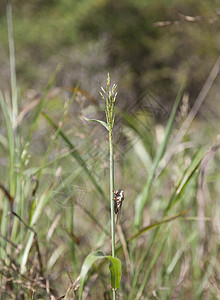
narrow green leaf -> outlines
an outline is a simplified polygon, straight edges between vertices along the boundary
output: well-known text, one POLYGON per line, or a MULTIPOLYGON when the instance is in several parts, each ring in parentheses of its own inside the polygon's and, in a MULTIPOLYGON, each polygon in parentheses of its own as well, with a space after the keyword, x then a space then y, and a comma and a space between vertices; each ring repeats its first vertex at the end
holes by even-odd
POLYGON ((83 116, 83 118, 87 121, 100 123, 101 124, 109 131, 109 128, 107 123, 103 121, 95 119, 88 119, 87 117, 83 116))
POLYGON ((168 204, 166 209, 165 210, 165 215, 167 215, 167 214, 170 210, 176 203, 180 197, 187 184, 195 173, 199 166, 206 152, 207 151, 203 148, 202 148, 200 149, 199 149, 192 160, 190 165, 186 170, 183 175, 179 183, 173 193, 168 204))
POLYGON ((103 259, 107 259, 111 262, 109 267, 111 275, 111 283, 112 287, 114 290, 118 288, 119 288, 120 284, 121 276, 121 263, 119 259, 118 258, 114 258, 111 256, 105 256, 103 252, 101 251, 95 251, 97 252, 90 253, 86 258, 81 269, 80 278, 79 296, 79 300, 83 299, 82 298, 83 287, 86 276, 93 264, 94 263, 98 260, 103 259))
POLYGON ((189 210, 188 208, 187 210, 183 211, 180 213, 171 217, 167 218, 156 223, 150 225, 142 229, 137 233, 128 239, 127 242, 129 242, 133 240, 138 238, 138 237, 142 235, 148 231, 158 227, 159 226, 163 224, 168 223, 178 218, 183 216, 190 211, 189 210))
POLYGON ((138 120, 138 115, 133 116, 133 115, 127 113, 122 110, 121 109, 120 113, 123 117, 123 119, 128 127, 132 129, 133 132, 139 136, 144 146, 151 158, 153 158, 153 157, 155 153, 155 147, 153 133, 151 130, 145 129, 145 127, 146 125, 146 128, 150 127, 151 123, 149 116, 145 117, 144 121, 145 126, 141 126, 143 121, 138 120))
MULTIPOLYGON (((164 213, 164 217, 168 214, 171 209, 181 198, 180 196, 186 187, 190 180, 194 175, 195 174, 198 167, 205 153, 204 149, 199 149, 195 156, 194 157, 190 165, 186 170, 177 186, 174 191, 168 203, 164 213)), ((142 259, 140 264, 136 271, 134 278, 133 277, 132 289, 128 299, 130 300, 134 299, 132 297, 135 291, 137 284, 139 275, 145 267, 144 263, 147 257, 148 257, 154 243, 158 237, 160 232, 162 229, 162 227, 158 227, 155 232, 150 243, 148 248, 143 258, 142 259)), ((151 272, 150 270, 150 273, 146 276, 149 276, 151 272)))
MULTIPOLYGON (((38 179, 39 182, 40 180, 40 178, 45 165, 46 168, 47 161, 50 154, 54 146, 56 141, 59 136, 59 132, 61 128, 59 127, 58 127, 52 139, 51 140, 46 152, 45 153, 41 166, 42 169, 39 172, 37 177, 38 179)), ((61 119, 61 123, 64 124, 66 117, 75 98, 76 94, 74 93, 73 92, 72 96, 68 102, 67 104, 67 101, 63 113, 63 115, 61 119)))
POLYGON ((144 187, 144 188, 141 194, 138 198, 136 202, 135 209, 135 227, 137 231, 140 227, 142 222, 144 208, 147 202, 150 192, 155 176, 158 165, 163 156, 165 152, 166 147, 168 143, 169 137, 171 133, 172 126, 178 106, 181 99, 185 84, 185 80, 181 86, 178 93, 172 110, 166 127, 164 140, 163 141, 158 149, 154 160, 153 167, 148 180, 144 187))
POLYGON ((36 206, 36 199, 34 199, 31 205, 29 212, 29 224, 31 224, 33 216, 36 206))
POLYGON ((164 233, 162 239, 160 243, 157 247, 149 265, 147 269, 146 270, 144 277, 142 280, 141 284, 137 293, 136 294, 135 298, 131 298, 136 300, 140 299, 143 293, 144 289, 146 285, 152 270, 157 262, 160 255, 163 250, 164 250, 165 244, 169 235, 169 231, 167 230, 168 231, 164 233))
POLYGON ((2 109, 3 114, 6 127, 7 136, 8 142, 8 148, 10 167, 10 193, 13 197, 15 195, 16 189, 15 169, 14 164, 15 166, 15 146, 14 135, 12 125, 12 123, 10 119, 9 111, 6 104, 5 100, 0 90, 0 105, 2 109))
POLYGON ((60 69, 60 65, 59 65, 52 76, 46 88, 42 99, 39 103, 35 111, 35 113, 33 117, 33 120, 30 127, 28 135, 26 142, 30 142, 33 132, 35 129, 36 128, 38 119, 40 115, 42 109, 47 98, 47 96, 50 90, 54 84, 56 77, 56 76, 60 69))
POLYGON ((20 267, 21 273, 22 275, 26 270, 26 265, 28 258, 29 252, 31 248, 34 238, 34 234, 31 230, 31 232, 28 232, 26 244, 25 242, 25 248, 21 259, 21 263, 20 267))
POLYGON ((187 240, 182 243, 176 253, 173 257, 168 267, 167 266, 166 274, 170 275, 173 271, 176 265, 187 246, 190 245, 193 240, 198 237, 198 233, 197 230, 194 230, 187 239, 187 240))
MULTIPOLYGON (((67 144, 71 150, 75 150, 73 151, 71 151, 70 155, 71 155, 76 159, 79 164, 84 170, 93 184, 96 189, 102 197, 104 201, 108 204, 108 201, 102 189, 91 172, 89 170, 85 162, 78 151, 77 151, 75 147, 69 139, 61 129, 58 132, 59 134, 62 138, 67 144)), ((42 114, 49 123, 50 123, 57 131, 58 127, 50 117, 46 114, 42 112, 41 112, 42 114)))
MULTIPOLYGON (((52 195, 52 193, 51 193, 46 192, 42 194, 34 211, 32 212, 31 213, 31 218, 29 224, 31 226, 35 225, 39 219, 49 199, 52 195)), ((29 252, 31 248, 33 241, 34 237, 34 233, 33 232, 29 232, 28 235, 23 255, 22 254, 21 265, 21 273, 24 273, 26 268, 26 264, 28 259, 29 252)))

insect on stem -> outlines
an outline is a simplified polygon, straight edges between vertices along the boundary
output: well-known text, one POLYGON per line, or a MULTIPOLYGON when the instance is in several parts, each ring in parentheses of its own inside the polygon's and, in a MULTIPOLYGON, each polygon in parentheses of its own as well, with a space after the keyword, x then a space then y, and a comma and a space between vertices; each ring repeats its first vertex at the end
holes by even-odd
POLYGON ((113 202, 114 200, 114 212, 116 216, 117 214, 116 223, 117 225, 119 215, 121 210, 122 204, 124 200, 124 191, 119 189, 120 190, 113 191, 114 195, 113 202))

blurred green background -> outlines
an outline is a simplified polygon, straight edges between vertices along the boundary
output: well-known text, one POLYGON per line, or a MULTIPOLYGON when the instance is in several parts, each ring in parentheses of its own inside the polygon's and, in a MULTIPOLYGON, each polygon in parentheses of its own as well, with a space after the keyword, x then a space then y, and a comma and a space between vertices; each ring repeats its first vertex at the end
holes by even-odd
MULTIPOLYGON (((195 1, 191 0, 179 1, 172 0, 168 1, 134 1, 124 0, 116 1, 60 1, 56 0, 34 1, 13 1, 13 14, 17 72, 19 85, 25 88, 32 88, 38 91, 45 87, 46 82, 59 63, 63 67, 57 78, 57 85, 62 86, 70 86, 78 84, 94 96, 98 95, 99 87, 106 75, 106 69, 112 74, 114 80, 120 86, 121 104, 131 103, 147 92, 151 92, 163 103, 170 106, 173 101, 183 76, 188 77, 187 89, 190 94, 190 101, 193 102, 201 89, 219 53, 220 43, 219 31, 220 27, 219 8, 219 1, 195 1), (165 21, 169 21, 167 26, 165 21)), ((8 61, 7 24, 5 6, 2 2, 1 7, 0 47, 1 67, 1 88, 5 89, 8 85, 8 61)))

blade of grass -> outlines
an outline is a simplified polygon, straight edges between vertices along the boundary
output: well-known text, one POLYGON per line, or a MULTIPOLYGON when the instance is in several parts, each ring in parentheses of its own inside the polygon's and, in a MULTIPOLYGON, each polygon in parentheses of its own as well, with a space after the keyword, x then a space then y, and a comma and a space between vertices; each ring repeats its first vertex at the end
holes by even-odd
POLYGON ((108 230, 104 227, 102 225, 98 220, 98 218, 93 215, 90 210, 89 210, 79 202, 77 204, 84 212, 101 230, 103 232, 108 236, 110 236, 110 234, 108 230))
MULTIPOLYGON (((169 218, 165 219, 161 221, 150 225, 146 227, 141 230, 136 234, 132 236, 126 240, 126 243, 128 243, 136 239, 148 231, 149 231, 155 228, 159 227, 163 224, 168 223, 175 220, 176 219, 181 217, 185 215, 189 210, 186 210, 182 212, 169 218)), ((120 252, 118 251, 122 250, 122 245, 120 245, 116 247, 116 252, 120 252)), ((100 269, 102 269, 102 265, 103 263, 100 264, 100 269)))
MULTIPOLYGON (((47 192, 43 193, 39 199, 38 204, 37 203, 34 213, 33 211, 33 216, 31 219, 30 225, 28 226, 32 226, 36 224, 42 213, 44 208, 46 205, 50 197, 51 199, 52 197, 52 193, 49 192, 51 191, 45 191, 47 192)), ((30 231, 28 234, 26 245, 21 259, 21 273, 23 274, 25 271, 26 265, 28 258, 29 252, 31 248, 34 238, 34 232, 30 231)))
POLYGON ((193 231, 187 239, 180 247, 176 253, 173 257, 173 258, 170 263, 168 267, 167 266, 166 274, 169 275, 172 273, 178 261, 186 248, 197 236, 197 231, 193 231))
MULTIPOLYGON (((0 90, 0 106, 2 110, 5 124, 6 128, 8 153, 9 167, 9 174, 8 178, 6 176, 6 180, 8 179, 9 183, 9 192, 10 196, 14 199, 16 192, 16 184, 15 163, 15 143, 13 130, 12 125, 9 114, 9 109, 6 104, 6 102, 0 90)), ((12 218, 7 218, 8 211, 10 210, 12 206, 14 201, 13 202, 9 204, 8 201, 4 201, 3 204, 2 214, 1 219, 1 233, 10 237, 12 224, 12 222, 11 224, 12 218)), ((3 248, 8 249, 5 251, 10 252, 9 248, 10 246, 11 245, 7 246, 5 241, 1 241, 3 248)), ((4 256, 4 250, 3 252, 2 248, 0 253, 1 257, 4 256)))
MULTIPOLYGON (((179 200, 182 193, 187 186, 187 184, 193 176, 195 173, 200 164, 203 157, 204 157, 205 151, 204 149, 199 149, 191 163, 191 164, 186 170, 181 179, 179 183, 175 189, 165 210, 164 215, 165 216, 168 214, 171 209, 177 202, 179 200)), ((158 227, 155 232, 152 238, 146 253, 140 262, 135 274, 131 291, 128 299, 131 300, 135 292, 139 276, 145 266, 145 262, 150 253, 151 249, 159 234, 162 229, 162 227, 158 227)), ((150 274, 151 273, 149 273, 148 278, 150 274)))
POLYGON ((13 198, 15 195, 16 188, 15 175, 14 167, 15 165, 15 146, 13 132, 12 124, 10 119, 9 114, 5 101, 1 92, 0 90, 0 104, 3 114, 6 128, 8 144, 9 162, 9 167, 10 169, 9 174, 10 190, 10 194, 13 198))
POLYGON ((38 119, 39 117, 44 104, 47 98, 47 95, 51 88, 54 84, 56 77, 56 76, 60 69, 60 66, 58 66, 51 78, 46 88, 42 99, 39 103, 37 107, 34 115, 33 120, 31 124, 27 139, 25 144, 30 142, 33 132, 35 129, 37 125, 38 119))
POLYGON ((197 290, 196 297, 197 300, 201 299, 202 294, 212 273, 212 272, 216 265, 217 256, 219 252, 219 246, 217 245, 212 254, 205 272, 204 273, 204 277, 203 275, 202 281, 197 290))
POLYGON ((154 155, 155 151, 155 147, 154 143, 152 143, 154 133, 150 130, 150 121, 149 124, 145 124, 145 122, 141 121, 136 115, 134 116, 121 110, 122 111, 119 110, 120 115, 122 115, 124 121, 128 128, 132 129, 133 132, 140 137, 140 139, 144 146, 145 150, 148 154, 150 159, 152 159, 154 155), (147 130, 147 135, 146 132, 146 128, 147 130), (148 129, 149 127, 149 131, 148 129))
MULTIPOLYGON (((175 152, 175 150, 178 145, 181 141, 189 128, 192 122, 199 110, 206 97, 218 75, 220 70, 220 56, 219 56, 216 61, 204 85, 201 90, 192 107, 188 115, 182 125, 176 136, 169 147, 167 152, 164 158, 165 158, 165 164, 166 166, 171 159, 175 152)), ((158 170, 158 172, 157 177, 162 172, 162 168, 161 170, 158 170)))
POLYGON ((148 280, 149 277, 153 268, 155 265, 161 253, 164 248, 166 241, 169 235, 169 230, 166 230, 168 231, 164 234, 163 232, 163 236, 164 236, 162 240, 158 246, 152 260, 151 261, 150 265, 148 267, 139 289, 134 300, 138 300, 141 297, 148 280))
POLYGON ((17 116, 18 112, 17 93, 16 74, 15 61, 15 53, 14 40, 13 27, 12 8, 11 2, 12 1, 8 0, 6 2, 7 24, 8 22, 8 37, 9 47, 10 67, 10 72, 11 86, 12 106, 12 128, 14 129, 16 128, 17 116))
MULTIPOLYGON (((71 184, 76 176, 78 176, 80 170, 76 170, 76 171, 70 174, 65 180, 61 182, 56 186, 51 186, 49 190, 45 191, 40 197, 38 201, 34 210, 31 217, 30 216, 30 221, 29 226, 34 226, 39 220, 42 214, 45 207, 48 203, 50 200, 54 198, 54 191, 55 189, 57 193, 58 192, 62 190, 64 186, 71 184)), ((25 270, 25 267, 27 262, 30 249, 33 242, 34 236, 31 231, 27 236, 26 240, 26 244, 21 260, 21 270, 22 274, 25 270)))
POLYGON ((62 244, 58 246, 51 255, 47 262, 47 268, 45 269, 49 270, 53 270, 52 269, 56 263, 57 261, 65 250, 65 246, 66 245, 62 244))
POLYGON ((86 121, 90 122, 94 122, 99 123, 109 131, 108 124, 105 122, 101 120, 93 119, 89 119, 86 117, 82 115, 82 116, 86 121))
POLYGON ((47 169, 48 170, 50 166, 54 165, 56 163, 60 160, 62 160, 62 159, 67 157, 68 156, 69 156, 72 151, 75 151, 75 149, 73 149, 64 153, 59 156, 58 156, 53 159, 52 159, 45 164, 40 166, 41 167, 31 168, 24 170, 24 175, 31 177, 38 174, 39 172, 43 172, 42 171, 47 169))
MULTIPOLYGON (((69 147, 72 151, 71 150, 71 154, 76 160, 83 169, 94 186, 99 193, 107 204, 108 204, 108 201, 102 189, 91 172, 89 170, 86 164, 86 163, 83 159, 80 154, 76 149, 69 139, 61 129, 59 130, 59 134, 69 147)), ((48 115, 42 112, 42 114, 49 123, 50 123, 57 131, 58 127, 48 115)))
POLYGON ((180 181, 171 197, 166 209, 165 210, 165 215, 167 215, 167 214, 176 203, 181 195, 181 194, 189 181, 193 175, 194 175, 200 164, 206 152, 207 151, 203 148, 199 149, 192 160, 192 161, 190 165, 186 170, 183 175, 180 181))
POLYGON ((172 110, 166 127, 164 140, 163 141, 158 149, 153 164, 152 170, 149 175, 149 178, 140 196, 137 200, 135 206, 135 220, 134 222, 135 228, 137 231, 140 227, 143 219, 143 212, 149 196, 150 190, 152 186, 155 176, 158 165, 164 154, 166 149, 171 132, 172 126, 176 113, 179 103, 181 99, 182 95, 185 85, 185 81, 183 81, 181 85, 178 93, 172 110))
POLYGON ((48 157, 59 135, 59 131, 61 130, 61 126, 63 126, 64 123, 67 115, 72 104, 75 98, 75 94, 74 93, 68 103, 67 100, 64 105, 64 109, 62 118, 60 122, 58 123, 62 125, 60 126, 58 127, 51 141, 43 158, 41 170, 38 174, 38 181, 40 181, 40 178, 43 170, 46 165, 48 157))
POLYGON ((127 243, 131 242, 131 241, 136 239, 148 231, 158 227, 159 226, 161 226, 163 224, 168 223, 178 218, 183 216, 190 211, 189 210, 188 208, 187 210, 183 211, 180 213, 171 217, 165 219, 156 223, 150 225, 142 229, 137 233, 131 237, 127 240, 127 243))

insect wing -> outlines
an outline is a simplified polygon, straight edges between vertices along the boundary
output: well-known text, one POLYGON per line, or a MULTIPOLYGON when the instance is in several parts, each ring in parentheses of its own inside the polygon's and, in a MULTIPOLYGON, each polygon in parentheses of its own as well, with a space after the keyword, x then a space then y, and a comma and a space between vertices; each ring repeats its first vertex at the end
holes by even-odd
POLYGON ((116 190, 118 191, 114 191, 114 209, 116 216, 117 214, 116 223, 118 222, 119 215, 121 210, 123 199, 124 201, 124 192, 121 190, 116 190))
POLYGON ((117 207, 117 211, 116 224, 118 223, 119 216, 121 211, 122 203, 122 202, 121 200, 117 207))

